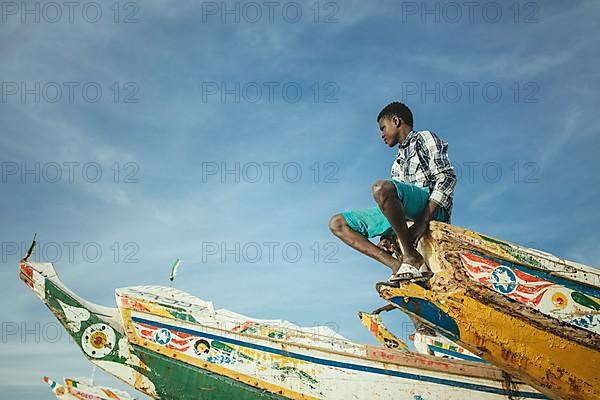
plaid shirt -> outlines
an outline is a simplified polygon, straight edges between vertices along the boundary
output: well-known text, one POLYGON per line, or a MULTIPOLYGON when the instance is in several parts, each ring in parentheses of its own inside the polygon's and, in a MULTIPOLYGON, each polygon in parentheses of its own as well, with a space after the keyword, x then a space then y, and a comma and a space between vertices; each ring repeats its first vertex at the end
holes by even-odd
POLYGON ((453 204, 453 193, 457 181, 455 173, 447 154, 448 144, 430 131, 416 131, 412 130, 399 148, 398 155, 391 169, 391 177, 395 180, 429 188, 430 192, 430 199, 444 208, 450 218, 453 204))

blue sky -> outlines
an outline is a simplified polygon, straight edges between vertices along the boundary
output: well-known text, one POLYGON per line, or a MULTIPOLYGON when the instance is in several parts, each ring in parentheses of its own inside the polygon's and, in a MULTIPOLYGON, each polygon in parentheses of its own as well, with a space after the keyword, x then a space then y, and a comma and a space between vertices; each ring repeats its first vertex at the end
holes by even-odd
MULTIPOLYGON (((22 248, 36 231, 41 246, 36 257, 51 258, 66 285, 92 302, 113 306, 115 288, 141 284, 166 284, 173 259, 184 259, 175 286, 222 307, 260 318, 282 318, 303 325, 328 324, 355 341, 375 343, 355 316, 358 310, 371 310, 381 305, 373 285, 389 275, 384 267, 343 246, 327 231, 329 216, 342 211, 373 206, 369 187, 375 180, 388 177, 395 152, 380 141, 375 118, 383 105, 402 99, 413 109, 416 129, 430 129, 449 142, 449 156, 460 171, 452 223, 511 241, 526 244, 578 262, 598 266, 599 124, 597 119, 600 45, 596 30, 600 7, 597 1, 512 2, 479 2, 473 10, 447 2, 433 3, 424 11, 420 2, 376 1, 317 2, 318 16, 313 1, 280 2, 271 15, 264 3, 238 3, 239 23, 234 1, 226 4, 235 14, 221 14, 222 2, 161 1, 120 3, 118 16, 111 2, 99 2, 101 18, 84 1, 74 10, 72 23, 65 7, 59 16, 45 1, 39 4, 39 22, 18 3, 3 8, 0 23, 1 128, 2 286, 0 384, 5 392, 37 400, 47 392, 40 378, 90 374, 91 368, 63 331, 56 344, 55 319, 18 279, 17 264, 22 248)), ((393 325, 410 334, 406 317, 396 315, 393 325)), ((100 383, 124 387, 101 371, 96 375, 100 383)))

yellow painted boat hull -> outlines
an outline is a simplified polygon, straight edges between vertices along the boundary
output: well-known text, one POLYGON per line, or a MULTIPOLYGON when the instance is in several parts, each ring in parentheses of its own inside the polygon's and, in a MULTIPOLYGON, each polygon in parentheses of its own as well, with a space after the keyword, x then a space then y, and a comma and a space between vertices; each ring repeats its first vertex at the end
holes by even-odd
POLYGON ((562 260, 548 254, 525 248, 442 223, 432 223, 429 234, 424 238, 421 250, 435 275, 425 287, 412 283, 403 284, 399 287, 377 286, 381 297, 460 344, 478 356, 530 384, 553 399, 600 399, 600 336, 597 332, 598 328, 597 286, 598 270, 562 260))

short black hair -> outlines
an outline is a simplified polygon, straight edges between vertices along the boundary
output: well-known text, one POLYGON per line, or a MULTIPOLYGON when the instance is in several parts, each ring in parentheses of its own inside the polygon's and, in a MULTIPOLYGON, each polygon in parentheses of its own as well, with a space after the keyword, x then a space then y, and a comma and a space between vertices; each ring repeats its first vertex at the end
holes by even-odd
POLYGON ((383 118, 390 118, 394 116, 401 118, 403 122, 412 127, 413 127, 413 115, 410 109, 404 104, 400 102, 392 102, 383 108, 379 114, 377 118, 377 123, 383 118))

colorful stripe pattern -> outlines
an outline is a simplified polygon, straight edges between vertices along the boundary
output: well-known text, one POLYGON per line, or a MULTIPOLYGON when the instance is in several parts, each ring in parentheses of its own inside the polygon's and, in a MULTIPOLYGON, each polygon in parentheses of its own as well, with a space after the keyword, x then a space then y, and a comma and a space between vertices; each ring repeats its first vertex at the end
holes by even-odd
POLYGON ((537 306, 548 288, 554 284, 516 269, 507 266, 488 258, 482 257, 469 252, 465 252, 460 256, 466 271, 470 278, 488 287, 521 303, 533 306, 537 306))
POLYGON ((559 320, 595 333, 600 333, 600 299, 585 294, 556 282, 557 279, 546 274, 542 274, 504 260, 498 260, 475 253, 466 251, 461 254, 461 261, 465 271, 470 279, 483 285, 520 303, 524 304, 559 320), (525 268, 528 272, 523 271, 525 268))
POLYGON ((318 381, 306 371, 308 369, 306 363, 292 362, 285 357, 267 358, 256 349, 240 341, 233 341, 225 338, 194 330, 180 328, 176 326, 134 317, 132 323, 139 338, 170 350, 185 354, 201 363, 207 362, 244 372, 252 376, 254 370, 258 372, 255 377, 272 381, 273 384, 280 384, 293 379, 298 379, 307 386, 306 392, 317 390, 318 381), (278 371, 272 375, 270 371, 278 371))

